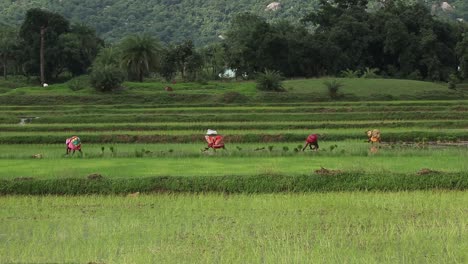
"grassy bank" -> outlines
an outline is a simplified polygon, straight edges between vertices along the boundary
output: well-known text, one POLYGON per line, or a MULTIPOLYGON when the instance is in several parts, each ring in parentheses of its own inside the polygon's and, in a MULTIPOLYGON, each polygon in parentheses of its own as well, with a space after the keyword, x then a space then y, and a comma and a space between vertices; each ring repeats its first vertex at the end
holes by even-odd
MULTIPOLYGON (((124 83, 125 89, 117 93, 105 94, 99 94, 89 87, 76 91, 72 91, 64 84, 51 84, 48 88, 32 87, 0 88, 0 104, 9 105, 90 104, 172 104, 176 103, 199 104, 234 103, 238 104, 259 103, 310 102, 332 101, 328 95, 323 83, 327 78, 315 79, 289 80, 284 83, 287 92, 277 93, 257 92, 254 81, 244 82, 210 82, 205 84, 193 83, 181 83, 173 84, 150 81, 143 83, 124 83), (171 86, 175 92, 168 93, 164 91, 165 86, 171 86)), ((449 99, 453 100, 466 98, 468 93, 464 90, 449 90, 446 85, 419 81, 384 79, 349 79, 344 78, 339 79, 344 85, 341 91, 341 100, 348 101, 366 101, 377 100, 381 101, 394 100, 438 100, 449 99)))
POLYGON ((394 191, 437 190, 468 190, 468 173, 464 172, 456 173, 428 173, 420 176, 416 173, 408 174, 385 173, 375 174, 368 174, 361 172, 320 172, 307 175, 292 175, 268 174, 240 176, 236 175, 218 176, 175 176, 145 177, 107 178, 96 176, 91 176, 87 178, 62 178, 38 180, 31 177, 19 177, 12 180, 0 180, 0 195, 78 195, 101 194, 125 194, 137 192, 146 193, 162 192, 179 193, 201 193, 210 192, 233 193, 276 193, 309 192, 360 191, 394 191))

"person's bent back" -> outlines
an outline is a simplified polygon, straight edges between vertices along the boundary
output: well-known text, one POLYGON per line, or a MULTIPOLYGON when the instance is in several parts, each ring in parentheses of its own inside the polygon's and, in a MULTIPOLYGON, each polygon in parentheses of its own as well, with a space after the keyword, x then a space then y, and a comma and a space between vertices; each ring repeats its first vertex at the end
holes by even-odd
POLYGON ((225 148, 224 143, 224 137, 220 135, 218 135, 214 137, 214 141, 212 147, 212 148, 217 149, 221 148, 225 148))
POLYGON ((213 148, 215 149, 222 148, 226 147, 224 145, 224 137, 220 135, 209 135, 205 136, 205 139, 208 144, 208 148, 213 148))

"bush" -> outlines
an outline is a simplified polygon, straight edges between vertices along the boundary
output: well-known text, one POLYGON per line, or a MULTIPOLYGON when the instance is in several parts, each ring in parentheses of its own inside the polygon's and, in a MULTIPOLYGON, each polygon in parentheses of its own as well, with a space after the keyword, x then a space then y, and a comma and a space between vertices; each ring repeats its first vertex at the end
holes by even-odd
POLYGON ((419 70, 416 70, 414 71, 406 77, 408 78, 406 79, 415 80, 422 80, 422 76, 419 70))
POLYGON ((449 76, 448 83, 448 88, 451 89, 456 89, 457 85, 458 83, 459 85, 460 81, 458 77, 454 74, 450 74, 449 76))
POLYGON ((345 71, 341 71, 341 76, 345 78, 358 78, 360 74, 360 72, 358 70, 354 71, 350 69, 346 69, 345 71))
POLYGON ((366 67, 364 73, 363 72, 362 78, 377 78, 379 77, 377 73, 380 70, 377 68, 372 68, 366 67))
POLYGON ((284 91, 282 84, 283 77, 279 71, 271 70, 271 71, 266 69, 264 73, 259 73, 256 80, 257 84, 256 86, 258 90, 267 91, 284 91))
POLYGON ((339 97, 338 93, 339 89, 339 88, 343 87, 343 84, 336 80, 333 80, 329 81, 325 81, 324 84, 327 87, 329 96, 333 99, 335 99, 339 97))
POLYGON ((67 85, 70 90, 74 91, 78 91, 83 89, 89 86, 90 84, 89 76, 80 76, 75 78, 74 78, 67 82, 67 85))
POLYGON ((97 90, 102 92, 111 91, 120 87, 124 80, 125 76, 123 72, 117 67, 113 65, 105 65, 101 67, 94 67, 90 77, 90 81, 92 86, 97 90))

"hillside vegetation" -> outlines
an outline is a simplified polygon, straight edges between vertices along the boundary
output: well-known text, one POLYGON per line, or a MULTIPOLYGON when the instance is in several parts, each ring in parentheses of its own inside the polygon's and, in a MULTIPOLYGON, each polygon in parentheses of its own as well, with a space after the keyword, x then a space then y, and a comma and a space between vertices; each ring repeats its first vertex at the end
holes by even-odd
MULTIPOLYGON (((244 12, 250 12, 266 18, 272 23, 283 19, 294 22, 298 22, 302 18, 318 7, 319 0, 280 0, 281 8, 275 11, 265 9, 273 0, 268 1, 262 0, 240 0, 236 1, 216 0, 149 0, 145 1, 139 0, 128 1, 124 0, 105 0, 101 1, 89 0, 40 0, 22 1, 2 0, 0 4, 0 22, 13 25, 20 25, 28 9, 38 7, 62 14, 73 22, 84 23, 96 29, 99 35, 107 41, 115 42, 132 33, 149 33, 159 37, 163 42, 180 42, 186 39, 193 39, 197 45, 214 42, 225 32, 231 18, 236 14, 244 12)), ((461 18, 468 21, 468 3, 464 0, 447 0, 455 9, 442 11, 440 0, 426 1, 434 13, 444 18, 456 19, 461 18)), ((369 9, 379 8, 379 0, 370 0, 369 9)))
POLYGON ((53 103, 70 104, 80 104, 89 105, 97 103, 102 104, 162 104, 166 105, 177 104, 189 105, 238 104, 244 105, 262 103, 295 103, 332 101, 324 84, 327 80, 338 80, 343 86, 339 91, 339 101, 360 101, 369 100, 373 101, 398 100, 438 100, 465 99, 468 95, 468 89, 451 90, 444 84, 410 80, 347 78, 314 78, 312 79, 297 79, 284 81, 285 92, 278 93, 258 91, 253 81, 226 82, 220 81, 211 81, 204 84, 196 83, 170 83, 151 80, 142 83, 134 82, 125 82, 122 89, 111 94, 101 93, 97 94, 92 87, 86 86, 79 90, 71 90, 70 82, 63 84, 52 84, 45 88, 39 89, 35 86, 22 85, 14 86, 8 81, 0 80, 0 103, 6 105, 45 105, 53 103), (166 86, 172 87, 173 91, 169 92, 165 91, 166 86))

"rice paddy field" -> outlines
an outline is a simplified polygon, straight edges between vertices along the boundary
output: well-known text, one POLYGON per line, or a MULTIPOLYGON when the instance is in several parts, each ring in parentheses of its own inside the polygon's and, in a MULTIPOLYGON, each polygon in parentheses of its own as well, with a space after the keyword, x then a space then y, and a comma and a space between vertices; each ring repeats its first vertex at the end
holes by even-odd
POLYGON ((357 192, 247 195, 194 194, 174 195, 170 194, 146 195, 137 197, 113 196, 80 196, 68 197, 46 196, 9 196, 1 198, 0 215, 0 253, 3 263, 273 263, 466 263, 468 256, 466 249, 468 245, 467 210, 468 197, 465 192, 420 191, 414 192, 380 193, 357 192))
POLYGON ((468 263, 468 100, 413 101, 311 102, 265 103, 253 105, 110 104, 68 105, 0 105, 0 263, 326 263, 468 263), (207 129, 215 129, 225 137, 226 150, 202 151, 205 146, 204 135, 207 129), (81 137, 83 154, 65 155, 65 139, 74 135, 81 137), (320 149, 302 151, 305 138, 312 133, 318 134, 320 149), (373 146, 367 142, 365 131, 380 128, 383 142, 373 146))

